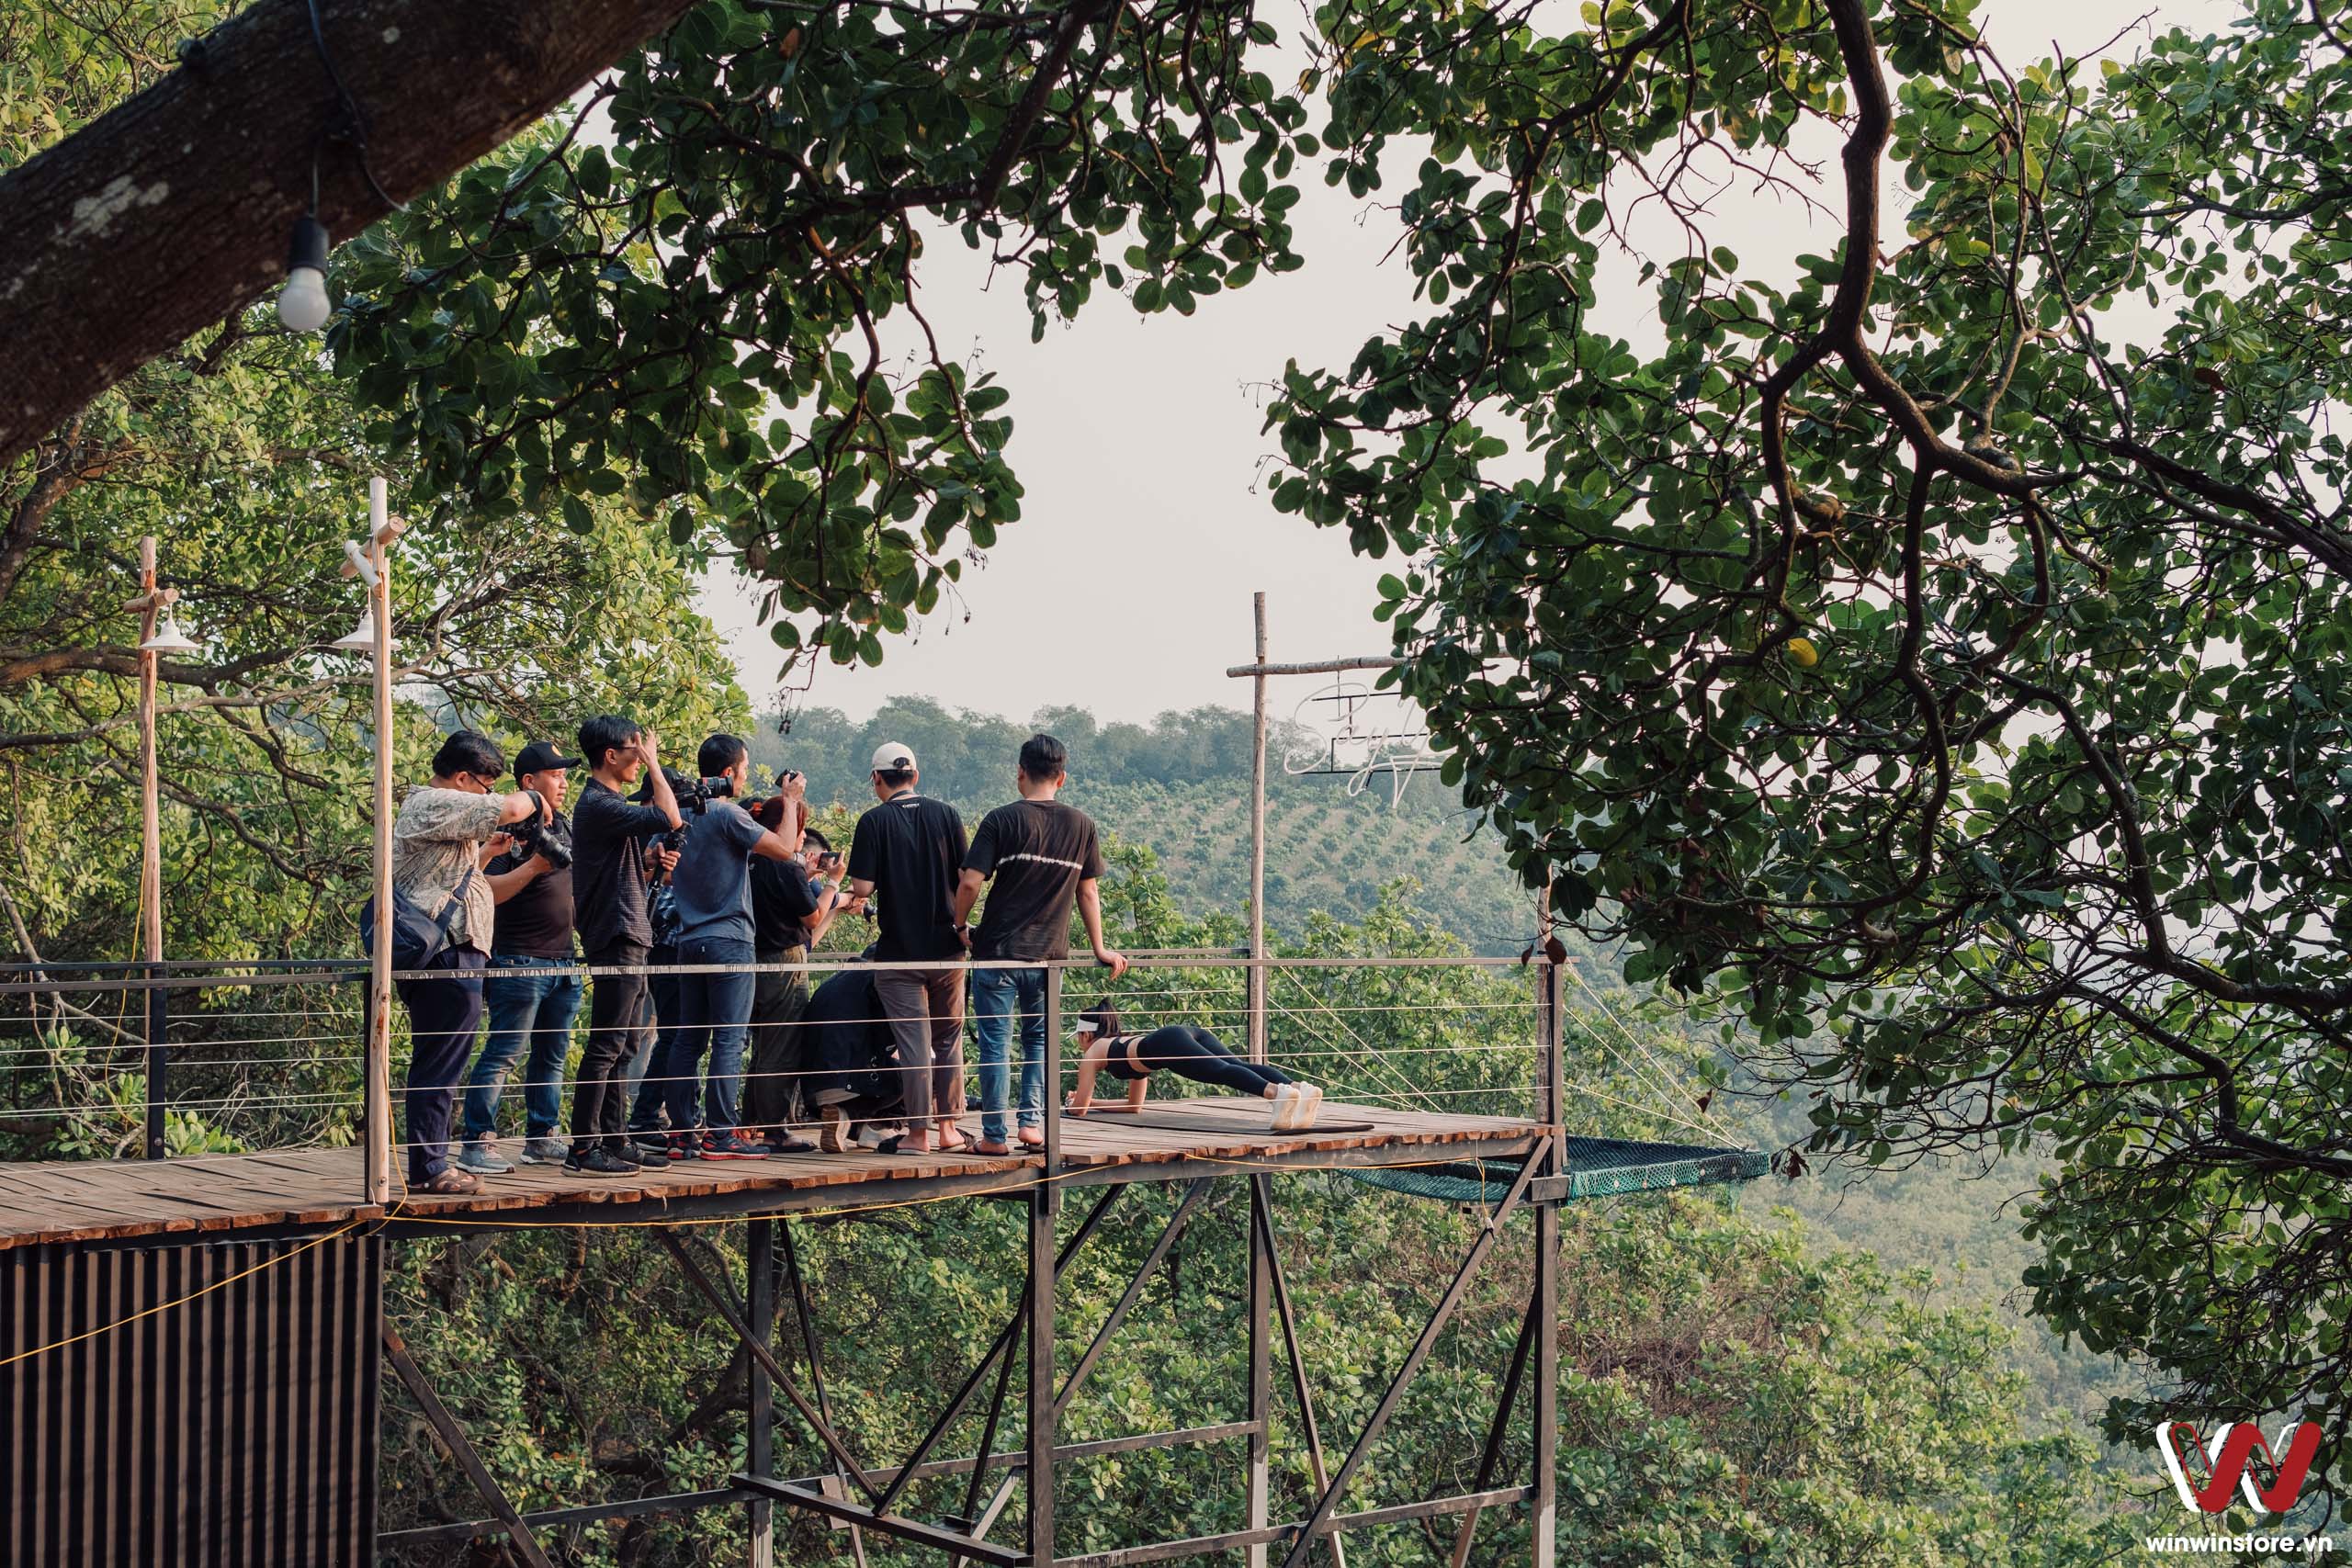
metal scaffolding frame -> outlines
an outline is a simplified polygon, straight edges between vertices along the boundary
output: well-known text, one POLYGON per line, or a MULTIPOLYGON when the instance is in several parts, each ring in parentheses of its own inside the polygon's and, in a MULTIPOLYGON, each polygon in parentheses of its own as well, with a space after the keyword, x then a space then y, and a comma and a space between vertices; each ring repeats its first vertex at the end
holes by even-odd
MULTIPOLYGON (((1058 1235, 1062 1194, 1057 1116, 1046 1117, 1043 1157, 1027 1182, 981 1200, 1021 1202, 1026 1220, 1025 1280, 1016 1307, 910 1450, 893 1463, 857 1454, 834 1424, 812 1301, 788 1213, 753 1213, 745 1219, 747 1275, 740 1290, 709 1245, 664 1225, 649 1228, 750 1359, 748 1463, 724 1488, 523 1514, 515 1511, 388 1324, 383 1341, 392 1366, 488 1504, 490 1517, 380 1534, 382 1548, 504 1533, 528 1562, 545 1562, 535 1530, 630 1515, 735 1506, 746 1510, 752 1568, 773 1568, 775 1507, 803 1509, 847 1526, 857 1562, 871 1533, 941 1550, 951 1562, 1027 1568, 1123 1568, 1241 1549, 1251 1564, 1302 1568, 1319 1554, 1346 1568, 1346 1533, 1408 1520, 1458 1517, 1452 1563, 1466 1564, 1478 1520, 1487 1510, 1527 1505, 1533 1568, 1555 1563, 1558 1205, 1562 1166, 1561 965, 1536 960, 1540 1127, 1532 1150, 1483 1222, 1363 1427, 1333 1463, 1276 1242, 1271 1167, 1206 1171, 1138 1167, 1133 1179, 1104 1185, 1067 1238, 1058 1235), (1077 1443, 1060 1441, 1060 1421, 1212 1191, 1223 1180, 1248 1184, 1249 1382, 1239 1420, 1077 1443), (1534 1279, 1470 1492, 1348 1512, 1348 1492, 1510 1221, 1523 1208, 1533 1217, 1534 1279), (1057 1547, 1056 1475, 1060 1463, 1112 1453, 1238 1439, 1247 1443, 1243 1527, 1201 1536, 1064 1556, 1057 1547), (1057 1283, 1131 1186, 1167 1181, 1184 1190, 1151 1247, 1057 1386, 1057 1283), (1317 1494, 1304 1518, 1272 1518, 1272 1395, 1276 1336, 1317 1494), (824 1454, 827 1469, 799 1477, 776 1474, 778 1393, 824 1454), (938 1519, 912 1517, 900 1504, 915 1481, 967 1475, 961 1513, 938 1519), (978 1451, 944 1461, 932 1455, 985 1386, 989 1390, 978 1451), (1497 1475, 1523 1391, 1532 1434, 1532 1473, 1514 1483, 1497 1475), (1024 1362, 1021 1445, 1001 1449, 1016 1357, 1024 1362), (1017 1490, 1024 1497, 1027 1538, 1016 1546, 989 1536, 1017 1490), (767 1326, 786 1314, 798 1331, 799 1355, 778 1354, 767 1326)), ((1048 1072, 1057 1072, 1061 970, 1047 982, 1048 1072)))

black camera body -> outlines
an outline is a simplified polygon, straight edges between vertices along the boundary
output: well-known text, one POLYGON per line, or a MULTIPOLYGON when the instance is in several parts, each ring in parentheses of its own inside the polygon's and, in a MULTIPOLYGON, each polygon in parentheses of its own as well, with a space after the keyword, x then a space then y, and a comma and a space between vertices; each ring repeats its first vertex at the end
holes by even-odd
POLYGON ((724 776, 687 780, 677 776, 672 779, 673 792, 681 809, 695 815, 702 815, 710 800, 730 798, 736 794, 733 780, 724 776))
POLYGON ((572 835, 562 822, 533 817, 508 829, 514 846, 513 852, 518 863, 536 854, 545 859, 551 869, 561 870, 572 865, 574 858, 572 835))

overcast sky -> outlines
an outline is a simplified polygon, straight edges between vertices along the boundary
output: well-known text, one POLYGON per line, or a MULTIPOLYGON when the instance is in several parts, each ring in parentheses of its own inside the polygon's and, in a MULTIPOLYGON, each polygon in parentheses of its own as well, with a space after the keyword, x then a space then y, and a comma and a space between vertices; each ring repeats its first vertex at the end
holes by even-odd
MULTIPOLYGON (((1011 458, 1026 489, 1022 520, 1002 531, 982 570, 967 569, 963 606, 933 615, 918 637, 888 639, 878 669, 822 667, 802 702, 866 716, 889 697, 915 694, 1019 719, 1047 705, 1080 704, 1104 717, 1142 719, 1167 709, 1247 703, 1247 691, 1222 672, 1250 656, 1251 592, 1268 592, 1272 658, 1295 660, 1389 651, 1385 629, 1371 618, 1374 581, 1387 566, 1353 556, 1344 536, 1273 511, 1262 476, 1272 441, 1261 429, 1267 388, 1292 356, 1306 367, 1345 367, 1368 335, 1416 316, 1408 268, 1385 254, 1398 236, 1392 188, 1358 202, 1302 167, 1295 221, 1305 268, 1204 299, 1194 317, 1143 316, 1100 288, 1077 322, 1034 344, 1017 276, 996 277, 953 235, 939 235, 923 260, 922 301, 949 354, 975 351, 1012 393, 1011 458)), ((2239 9, 2229 0, 1984 0, 1978 19, 2011 69, 2050 54, 2053 36, 2069 51, 2089 51, 2145 16, 2151 26, 2221 31, 2239 9)), ((1731 246, 1750 276, 1771 276, 1758 265, 1826 245, 1832 235, 1786 203, 1736 186, 1718 198, 1713 242, 1731 246)), ((755 621, 752 598, 732 576, 713 575, 703 605, 727 634, 744 687, 762 708, 775 695, 779 656, 755 621)), ((1652 305, 1629 288, 1631 271, 1610 267, 1600 318, 1644 348, 1656 343, 1652 305)), ((2129 57, 2147 32, 2130 32, 2114 52, 2129 57)), ((1293 31, 1298 21, 1272 5, 1262 14, 1293 31)), ((1899 232, 1902 207, 1891 206, 1887 227, 1899 232)))

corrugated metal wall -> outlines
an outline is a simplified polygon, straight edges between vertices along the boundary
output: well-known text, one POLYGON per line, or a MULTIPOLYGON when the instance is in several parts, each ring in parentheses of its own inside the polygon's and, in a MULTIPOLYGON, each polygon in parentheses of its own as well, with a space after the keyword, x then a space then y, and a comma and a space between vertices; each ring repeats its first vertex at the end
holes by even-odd
POLYGON ((381 1241, 343 1236, 312 1246, 288 1241, 91 1249, 67 1244, 0 1251, 0 1358, 51 1345, 170 1302, 179 1304, 0 1369, 0 1566, 167 1565, 173 1568, 363 1565, 371 1561, 375 1524, 381 1241))

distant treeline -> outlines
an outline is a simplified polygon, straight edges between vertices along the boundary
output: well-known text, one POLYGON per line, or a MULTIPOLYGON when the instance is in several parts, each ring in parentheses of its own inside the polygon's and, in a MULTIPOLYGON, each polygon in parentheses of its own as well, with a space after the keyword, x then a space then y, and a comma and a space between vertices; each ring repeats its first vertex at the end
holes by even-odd
POLYGON ((812 707, 781 717, 771 714, 752 740, 753 761, 772 768, 795 767, 809 777, 815 798, 854 800, 863 797, 872 752, 887 740, 903 743, 917 754, 925 792, 960 805, 990 802, 1011 795, 1016 754, 1027 737, 1042 729, 1059 738, 1069 750, 1072 779, 1090 785, 1230 781, 1245 797, 1251 766, 1250 715, 1213 705, 1160 715, 1148 725, 1100 722, 1083 707, 1057 706, 1041 709, 1027 723, 967 709, 953 710, 925 696, 887 702, 871 719, 856 722, 836 708, 812 707))

